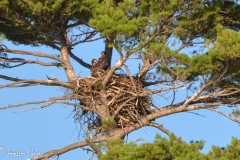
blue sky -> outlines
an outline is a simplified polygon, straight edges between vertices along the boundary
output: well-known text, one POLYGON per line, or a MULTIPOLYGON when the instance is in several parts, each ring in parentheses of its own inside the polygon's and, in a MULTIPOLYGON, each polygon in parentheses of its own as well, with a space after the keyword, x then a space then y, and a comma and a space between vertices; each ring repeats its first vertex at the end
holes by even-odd
MULTIPOLYGON (((32 108, 37 107, 32 105, 3 110, 0 110, 0 160, 24 160, 30 158, 34 155, 44 153, 50 150, 60 149, 65 146, 79 141, 83 139, 82 135, 79 135, 79 125, 74 123, 72 112, 73 108, 70 106, 56 104, 43 109, 38 109, 26 112, 13 113, 15 112, 32 108), (8 155, 14 152, 20 152, 22 155, 8 155)), ((202 116, 191 113, 180 113, 160 118, 155 121, 159 123, 182 138, 184 141, 189 142, 192 140, 204 140, 206 143, 203 152, 208 152, 212 145, 216 145, 222 147, 229 143, 232 136, 240 138, 240 128, 238 124, 214 112, 207 110, 194 111, 202 116)), ((63 93, 60 87, 56 87, 34 86, 36 87, 18 88, 8 88, 0 89, 1 106, 26 102, 26 101, 41 100, 56 96, 61 96, 63 93)), ((33 64, 29 64, 17 68, 0 70, 0 74, 25 79, 29 78, 33 79, 47 79, 46 75, 53 75, 59 79, 65 81, 67 80, 64 70, 56 67, 44 67, 33 64)), ((82 44, 73 49, 73 53, 80 57, 89 64, 93 58, 99 58, 101 50, 104 50, 104 44, 102 40, 100 41, 82 44)), ((157 133, 165 137, 167 136, 157 129, 146 127, 127 135, 127 142, 140 138, 145 140, 138 143, 147 142, 152 142, 157 133)), ((70 160, 89 159, 92 153, 87 154, 87 152, 81 149, 77 149, 60 156, 58 159, 61 160, 72 159, 70 160)), ((59 54, 58 51, 43 47, 14 46, 11 42, 3 41, 9 48, 30 51, 44 52, 50 54, 59 54)), ((80 73, 81 77, 90 75, 90 71, 84 68, 72 60, 76 75, 80 73)), ((127 63, 133 72, 137 70, 138 63, 130 59, 127 63)), ((186 98, 186 92, 183 88, 177 95, 176 102, 186 98)), ((160 97, 154 100, 157 105, 162 106, 168 102, 160 97)), ((112 65, 119 59, 118 54, 114 51, 112 65)), ((28 59, 36 60, 34 56, 22 56, 28 59)), ((10 82, 0 79, 0 85, 5 84, 10 82)), ((229 113, 230 110, 223 107, 222 110, 229 113)), ((42 58, 37 58, 40 60, 46 60, 42 58)))

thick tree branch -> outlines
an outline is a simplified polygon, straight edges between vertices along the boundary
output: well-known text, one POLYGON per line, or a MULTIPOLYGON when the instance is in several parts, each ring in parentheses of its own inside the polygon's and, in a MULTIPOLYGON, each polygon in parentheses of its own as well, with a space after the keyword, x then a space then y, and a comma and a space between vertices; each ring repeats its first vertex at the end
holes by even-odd
MULTIPOLYGON (((124 129, 118 129, 111 133, 111 135, 114 136, 110 138, 114 138, 121 137, 129 133, 142 127, 143 126, 152 126, 157 128, 163 131, 164 133, 169 134, 170 132, 161 126, 161 125, 150 122, 150 120, 160 117, 175 113, 179 112, 184 111, 180 105, 174 109, 173 106, 169 106, 165 108, 158 109, 158 111, 150 115, 149 115, 141 120, 141 124, 136 124, 129 127, 125 127, 124 129)), ((59 150, 54 150, 46 153, 41 156, 34 159, 31 160, 40 160, 44 158, 48 158, 54 156, 58 156, 64 153, 77 148, 85 146, 89 143, 85 141, 77 143, 65 147, 59 150)), ((198 109, 202 108, 202 109, 211 107, 215 105, 219 105, 219 103, 217 104, 208 105, 196 106, 190 106, 185 109, 185 111, 195 110, 198 109)), ((110 137, 108 138, 104 136, 100 136, 100 137, 91 139, 93 143, 95 143, 109 139, 110 137)))

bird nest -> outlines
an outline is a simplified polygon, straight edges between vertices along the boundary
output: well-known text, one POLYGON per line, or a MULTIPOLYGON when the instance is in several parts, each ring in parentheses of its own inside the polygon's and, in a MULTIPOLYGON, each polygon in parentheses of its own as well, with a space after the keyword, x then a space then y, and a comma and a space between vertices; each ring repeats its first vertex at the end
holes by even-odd
MULTIPOLYGON (((151 94, 149 94, 149 90, 147 90, 141 82, 141 81, 136 78, 125 75, 112 75, 105 89, 107 96, 106 98, 108 103, 107 106, 109 109, 110 115, 115 121, 114 125, 118 128, 123 128, 137 123, 141 123, 141 119, 152 112, 151 94)), ((94 106, 103 104, 101 97, 100 92, 102 88, 102 82, 107 72, 103 72, 98 78, 90 77, 79 78, 73 82, 73 87, 74 89, 72 95, 75 99, 80 99, 82 105, 81 109, 79 109, 77 114, 75 115, 75 119, 82 121, 84 120, 84 122, 88 130, 94 130, 97 134, 102 132, 105 129, 101 126, 103 125, 100 119, 96 113, 94 113, 94 106), (89 111, 83 110, 84 106, 88 107, 92 107, 89 111)))

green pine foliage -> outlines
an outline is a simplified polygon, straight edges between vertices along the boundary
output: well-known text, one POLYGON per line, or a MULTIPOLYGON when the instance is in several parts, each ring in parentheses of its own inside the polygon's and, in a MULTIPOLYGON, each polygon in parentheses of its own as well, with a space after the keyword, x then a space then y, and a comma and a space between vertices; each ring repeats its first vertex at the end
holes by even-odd
POLYGON ((182 141, 178 138, 173 135, 170 136, 169 139, 164 138, 157 134, 153 143, 145 143, 138 145, 132 142, 125 144, 124 145, 123 140, 113 140, 101 145, 100 149, 105 147, 106 151, 107 149, 106 154, 101 155, 100 160, 107 160, 111 159, 120 160, 231 160, 238 160, 240 156, 240 142, 237 138, 233 138, 230 144, 225 148, 221 148, 216 146, 212 146, 212 148, 209 153, 205 154, 201 152, 204 146, 204 141, 198 141, 188 144, 182 141))
POLYGON ((59 44, 59 33, 69 31, 74 27, 81 24, 83 24, 78 21, 88 21, 91 16, 90 10, 91 12, 92 8, 90 7, 95 5, 94 1, 83 0, 83 1, 57 0, 56 1, 48 0, 43 1, 39 0, 34 1, 30 0, 5 0, 0 2, 0 9, 1 19, 0 30, 4 37, 12 41, 16 44, 21 44, 37 46, 38 45, 44 45, 52 47, 59 44), (70 22, 73 25, 69 25, 70 22))

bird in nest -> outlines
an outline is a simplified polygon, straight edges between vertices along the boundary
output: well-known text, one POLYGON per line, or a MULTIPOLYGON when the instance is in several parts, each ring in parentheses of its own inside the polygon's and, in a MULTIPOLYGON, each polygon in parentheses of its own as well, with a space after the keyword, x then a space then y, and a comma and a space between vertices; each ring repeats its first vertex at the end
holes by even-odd
POLYGON ((101 54, 101 56, 98 60, 98 61, 95 59, 92 60, 91 75, 91 76, 96 77, 98 77, 98 72, 101 71, 105 71, 107 70, 109 66, 108 65, 108 59, 106 53, 107 52, 102 51, 101 54))

